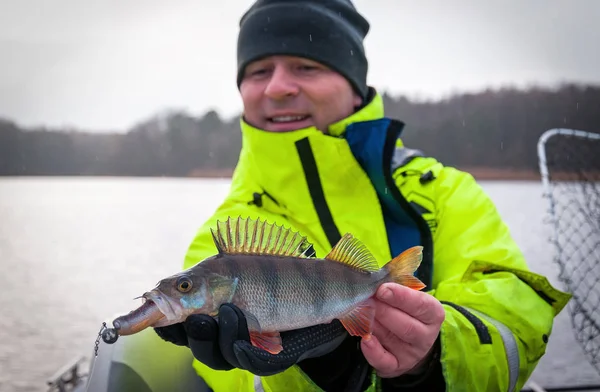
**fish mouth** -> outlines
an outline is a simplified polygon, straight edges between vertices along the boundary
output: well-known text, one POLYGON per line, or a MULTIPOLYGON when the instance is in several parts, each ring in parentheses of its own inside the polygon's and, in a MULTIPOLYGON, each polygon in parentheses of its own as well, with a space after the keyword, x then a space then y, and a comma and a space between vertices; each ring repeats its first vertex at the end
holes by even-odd
POLYGON ((155 289, 145 293, 141 296, 144 300, 153 302, 169 321, 177 321, 179 318, 178 314, 182 313, 177 311, 168 297, 158 290, 155 289))

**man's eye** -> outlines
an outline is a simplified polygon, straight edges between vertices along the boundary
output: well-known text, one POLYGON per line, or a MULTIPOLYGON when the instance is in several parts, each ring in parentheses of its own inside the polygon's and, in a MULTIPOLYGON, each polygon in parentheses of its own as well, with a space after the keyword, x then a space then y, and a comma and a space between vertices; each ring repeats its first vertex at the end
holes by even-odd
POLYGON ((314 66, 304 65, 305 66, 301 66, 299 67, 303 70, 312 71, 310 70, 315 70, 318 68, 314 66))
POLYGON ((269 73, 269 69, 267 68, 256 68, 252 69, 248 69, 246 73, 245 77, 262 77, 269 73))

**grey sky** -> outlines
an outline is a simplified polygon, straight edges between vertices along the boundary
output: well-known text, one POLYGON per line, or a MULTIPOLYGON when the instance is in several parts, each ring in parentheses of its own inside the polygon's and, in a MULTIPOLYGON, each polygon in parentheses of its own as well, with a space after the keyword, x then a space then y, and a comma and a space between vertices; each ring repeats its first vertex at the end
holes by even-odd
MULTIPOLYGON (((0 115, 14 120, 23 125, 75 126, 91 130, 125 129, 140 120, 168 108, 183 109, 197 115, 213 108, 226 117, 237 113, 242 109, 235 84, 235 45, 239 18, 253 0, 173 0, 169 1, 149 0, 0 0, 0 115)), ((380 89, 420 98, 439 97, 455 91, 470 91, 502 85, 554 84, 563 81, 600 82, 600 0, 419 0, 354 0, 355 4, 371 23, 371 31, 365 43, 370 62, 369 83, 380 89)))

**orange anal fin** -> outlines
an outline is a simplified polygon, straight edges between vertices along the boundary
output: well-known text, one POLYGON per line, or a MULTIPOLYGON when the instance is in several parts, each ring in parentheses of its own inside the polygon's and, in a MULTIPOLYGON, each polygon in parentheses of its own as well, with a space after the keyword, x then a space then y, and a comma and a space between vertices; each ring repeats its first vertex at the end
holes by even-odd
POLYGON ((427 286, 421 281, 417 278, 411 275, 406 275, 400 277, 397 282, 402 285, 408 287, 412 289, 419 290, 420 290, 427 286))
POLYGON ((340 320, 342 324, 349 334, 355 336, 360 336, 364 338, 370 338, 372 331, 372 327, 375 314, 375 302, 371 299, 368 300, 360 304, 340 320))
POLYGON ((272 354, 277 354, 283 350, 281 337, 279 332, 261 332, 249 331, 251 344, 257 347, 263 349, 268 352, 272 354))

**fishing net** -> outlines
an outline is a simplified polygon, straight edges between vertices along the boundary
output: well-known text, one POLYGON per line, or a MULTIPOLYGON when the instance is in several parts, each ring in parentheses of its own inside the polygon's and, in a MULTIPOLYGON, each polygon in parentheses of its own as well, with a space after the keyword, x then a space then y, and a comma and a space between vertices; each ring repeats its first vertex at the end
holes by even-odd
POLYGON ((573 296, 568 308, 575 337, 593 366, 600 372, 600 283, 600 203, 600 133, 587 132, 565 129, 553 129, 544 133, 539 139, 538 148, 539 163, 545 197, 549 202, 549 222, 552 227, 551 241, 555 249, 556 261, 559 267, 559 279, 573 296))

